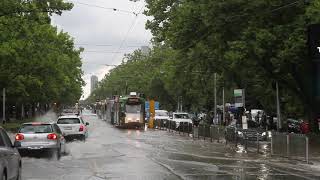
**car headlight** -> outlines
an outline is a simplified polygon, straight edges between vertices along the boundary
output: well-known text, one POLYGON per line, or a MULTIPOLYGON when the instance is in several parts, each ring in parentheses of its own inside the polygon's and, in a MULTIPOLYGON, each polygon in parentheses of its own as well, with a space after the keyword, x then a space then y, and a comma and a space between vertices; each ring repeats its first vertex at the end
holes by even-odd
POLYGON ((238 132, 237 131, 238 135, 243 135, 243 132, 239 131, 238 132))
POLYGON ((265 136, 267 135, 266 132, 264 132, 260 135, 265 136))

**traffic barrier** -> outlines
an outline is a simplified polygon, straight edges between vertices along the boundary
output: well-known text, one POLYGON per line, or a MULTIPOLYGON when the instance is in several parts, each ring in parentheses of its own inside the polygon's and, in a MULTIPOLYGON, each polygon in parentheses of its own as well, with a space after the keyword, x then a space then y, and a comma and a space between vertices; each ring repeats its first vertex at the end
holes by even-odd
POLYGON ((218 142, 223 139, 224 139, 224 134, 225 128, 220 126, 212 125, 214 126, 210 126, 210 131, 211 135, 210 138, 211 136, 211 141, 216 140, 218 142))
POLYGON ((290 158, 299 158, 297 159, 303 158, 308 164, 309 162, 309 138, 306 136, 302 134, 295 134, 291 133, 287 134, 287 133, 272 132, 271 145, 271 155, 276 155, 285 157, 290 158))

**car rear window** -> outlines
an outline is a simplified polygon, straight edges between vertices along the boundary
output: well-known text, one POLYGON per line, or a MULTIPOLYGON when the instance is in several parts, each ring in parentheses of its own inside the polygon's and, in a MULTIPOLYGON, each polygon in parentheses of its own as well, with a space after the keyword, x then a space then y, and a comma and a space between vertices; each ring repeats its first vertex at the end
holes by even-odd
POLYGON ((52 128, 50 124, 25 124, 27 125, 23 125, 20 129, 19 132, 22 133, 28 134, 39 133, 49 133, 53 132, 52 128))
POLYGON ((80 122, 79 118, 61 118, 63 119, 59 119, 57 122, 57 124, 80 124, 80 122))

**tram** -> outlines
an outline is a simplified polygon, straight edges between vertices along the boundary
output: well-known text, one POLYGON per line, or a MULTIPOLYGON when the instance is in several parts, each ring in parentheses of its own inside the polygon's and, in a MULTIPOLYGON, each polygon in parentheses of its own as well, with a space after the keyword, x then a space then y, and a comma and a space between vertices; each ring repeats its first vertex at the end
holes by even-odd
POLYGON ((106 101, 106 108, 105 112, 106 114, 105 116, 107 120, 108 121, 118 127, 123 128, 139 128, 144 127, 145 123, 145 99, 141 97, 138 96, 136 92, 131 92, 129 96, 116 96, 112 99, 110 99, 106 101))

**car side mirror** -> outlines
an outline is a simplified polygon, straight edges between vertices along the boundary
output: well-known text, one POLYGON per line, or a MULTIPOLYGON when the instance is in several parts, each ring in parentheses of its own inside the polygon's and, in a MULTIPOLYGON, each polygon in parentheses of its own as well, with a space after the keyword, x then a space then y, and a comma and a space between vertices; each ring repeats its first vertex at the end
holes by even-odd
POLYGON ((90 123, 86 122, 85 125, 88 126, 89 124, 90 123))

